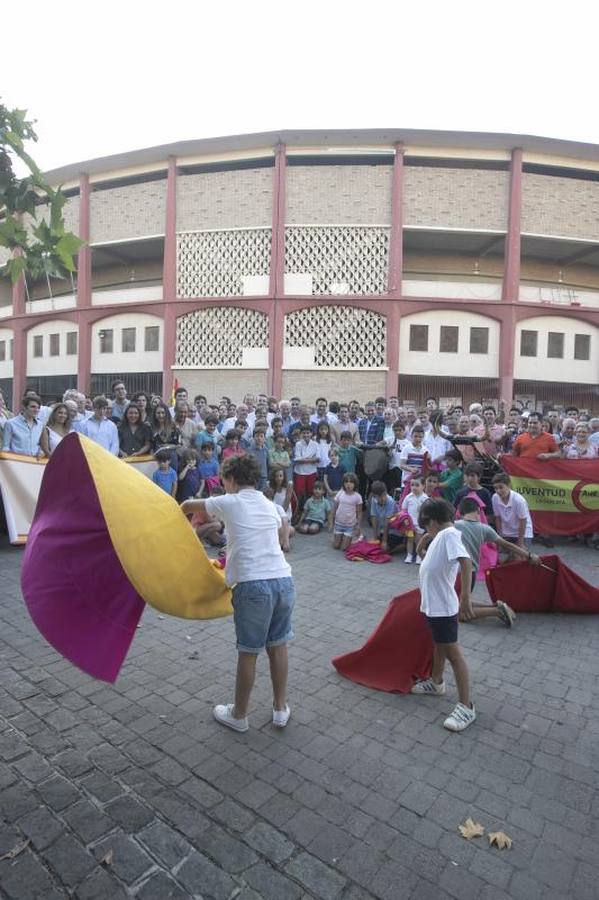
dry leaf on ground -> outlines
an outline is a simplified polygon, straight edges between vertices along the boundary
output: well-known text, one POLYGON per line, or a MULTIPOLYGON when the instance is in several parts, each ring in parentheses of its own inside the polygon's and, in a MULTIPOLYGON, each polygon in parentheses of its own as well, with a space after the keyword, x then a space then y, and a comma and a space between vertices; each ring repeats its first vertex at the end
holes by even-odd
POLYGON ((508 835, 501 831, 496 832, 492 832, 488 834, 489 843, 491 846, 495 846, 500 849, 512 849, 512 839, 508 835))
POLYGON ((26 840, 15 845, 11 850, 4 854, 0 856, 0 860, 11 860, 15 858, 28 847, 30 843, 29 839, 26 840))
POLYGON ((113 857, 114 853, 112 849, 109 849, 105 855, 101 858, 100 863, 109 866, 113 863, 113 857))
POLYGON ((468 840, 483 835, 485 830, 482 824, 474 822, 470 817, 465 820, 465 822, 457 827, 462 837, 468 840))

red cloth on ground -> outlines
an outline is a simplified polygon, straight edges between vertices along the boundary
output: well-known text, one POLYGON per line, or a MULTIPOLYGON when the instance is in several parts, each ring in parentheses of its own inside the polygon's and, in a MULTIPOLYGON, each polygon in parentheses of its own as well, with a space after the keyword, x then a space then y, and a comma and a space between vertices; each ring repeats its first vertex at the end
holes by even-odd
POLYGON ((358 650, 334 658, 332 662, 339 673, 348 679, 375 689, 393 692, 409 693, 414 681, 428 677, 431 673, 433 653, 433 639, 425 618, 420 612, 420 592, 416 589, 394 598, 390 603, 382 620, 363 646, 358 650))
POLYGON ((517 612, 553 612, 587 614, 599 614, 599 588, 595 588, 574 572, 556 555, 541 556, 541 561, 553 571, 534 566, 527 562, 515 562, 489 570, 486 574, 487 587, 493 601, 502 600, 506 602, 517 612))
POLYGON ((347 559, 351 561, 368 561, 372 563, 379 564, 390 562, 392 557, 381 549, 379 542, 370 542, 366 540, 361 540, 349 545, 344 552, 347 559))

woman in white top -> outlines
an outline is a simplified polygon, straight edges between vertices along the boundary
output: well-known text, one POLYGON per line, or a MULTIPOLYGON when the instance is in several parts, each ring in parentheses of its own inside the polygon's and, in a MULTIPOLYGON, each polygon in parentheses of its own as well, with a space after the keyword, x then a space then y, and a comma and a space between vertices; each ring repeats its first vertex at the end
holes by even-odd
POLYGON ((564 448, 564 457, 568 459, 596 459, 598 455, 597 447, 592 444, 589 439, 590 430, 586 422, 578 422, 575 428, 574 441, 564 448))
POLYGON ((47 420, 46 425, 41 434, 39 443, 44 455, 50 457, 62 439, 68 434, 71 429, 71 421, 68 408, 65 403, 57 403, 52 409, 47 420))
POLYGON ((394 440, 393 426, 397 417, 395 410, 389 407, 384 410, 384 418, 385 428, 383 436, 383 439, 390 447, 394 440))
POLYGON ((447 433, 443 428, 443 413, 439 411, 435 411, 430 415, 431 430, 425 434, 423 443, 429 454, 433 467, 437 470, 444 468, 443 460, 448 451, 454 448, 447 438, 447 433))

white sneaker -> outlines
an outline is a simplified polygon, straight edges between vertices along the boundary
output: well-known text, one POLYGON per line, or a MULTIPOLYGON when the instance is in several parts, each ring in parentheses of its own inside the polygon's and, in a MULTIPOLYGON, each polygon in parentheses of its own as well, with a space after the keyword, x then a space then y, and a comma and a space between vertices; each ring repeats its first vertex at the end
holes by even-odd
POLYGON ((422 561, 421 557, 418 555, 416 555, 414 560, 417 565, 421 565, 422 561))
POLYGON ((412 686, 411 691, 412 694, 444 695, 446 692, 445 682, 437 683, 431 678, 418 681, 412 686))
POLYGON ((450 716, 445 720, 443 724, 446 729, 455 732, 460 732, 464 730, 476 720, 476 713, 474 705, 468 707, 463 704, 458 702, 450 716))
POLYGON ((289 706, 287 703, 283 710, 275 710, 273 707, 273 726, 279 728, 284 728, 287 724, 291 715, 291 711, 289 706))
POLYGON ((410 555, 406 555, 404 562, 410 564, 412 563, 412 556, 410 555))
POLYGON ((239 719, 233 717, 232 712, 234 708, 234 704, 226 704, 224 705, 216 705, 213 710, 214 718, 220 723, 238 732, 244 732, 248 730, 249 726, 247 717, 239 719))

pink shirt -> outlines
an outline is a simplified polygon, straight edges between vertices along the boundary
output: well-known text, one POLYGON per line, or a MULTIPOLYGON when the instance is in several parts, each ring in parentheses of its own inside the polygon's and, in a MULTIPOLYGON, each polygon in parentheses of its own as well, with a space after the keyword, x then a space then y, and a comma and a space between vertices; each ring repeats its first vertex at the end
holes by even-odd
POLYGON ((357 522, 357 508, 362 505, 362 496, 356 491, 350 494, 342 489, 335 495, 335 500, 338 505, 335 516, 335 522, 341 525, 350 526, 354 526, 357 522))

